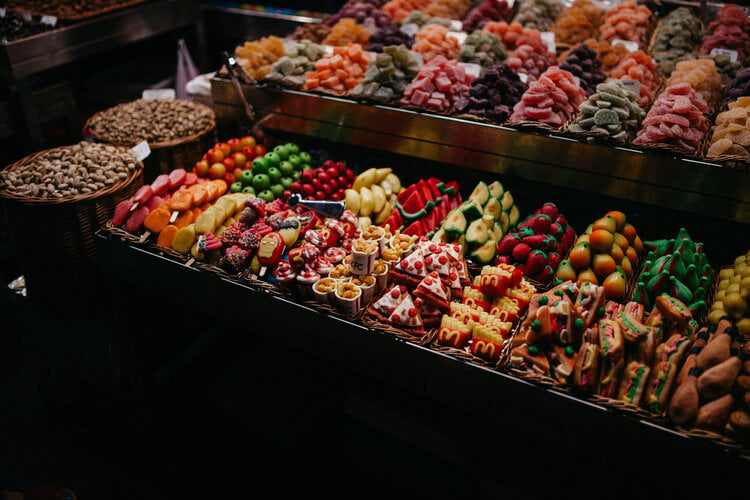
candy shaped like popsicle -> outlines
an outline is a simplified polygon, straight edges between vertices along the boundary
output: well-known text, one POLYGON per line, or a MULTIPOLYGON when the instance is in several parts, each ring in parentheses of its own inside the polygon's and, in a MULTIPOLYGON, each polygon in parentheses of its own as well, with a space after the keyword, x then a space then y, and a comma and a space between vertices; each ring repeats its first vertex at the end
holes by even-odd
POLYGON ((114 210, 112 225, 115 227, 120 227, 125 223, 129 216, 133 208, 134 202, 132 197, 118 203, 114 210))
POLYGON ((170 189, 170 179, 168 174, 161 174, 156 177, 156 179, 151 183, 151 187, 154 195, 158 195, 160 196, 165 193, 170 189))
POLYGON ((144 221, 148 215, 149 215, 150 211, 146 205, 139 205, 133 210, 131 214, 128 218, 125 227, 127 231, 133 234, 137 234, 141 230, 144 221))

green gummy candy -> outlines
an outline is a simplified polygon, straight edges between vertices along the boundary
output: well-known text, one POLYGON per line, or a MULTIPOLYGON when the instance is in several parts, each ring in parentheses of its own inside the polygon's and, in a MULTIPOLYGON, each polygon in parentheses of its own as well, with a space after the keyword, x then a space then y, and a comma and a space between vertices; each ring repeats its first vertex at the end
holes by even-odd
POLYGON ((610 109, 599 109, 594 116, 594 120, 596 125, 606 125, 610 124, 619 123, 619 118, 618 114, 614 111, 610 109))

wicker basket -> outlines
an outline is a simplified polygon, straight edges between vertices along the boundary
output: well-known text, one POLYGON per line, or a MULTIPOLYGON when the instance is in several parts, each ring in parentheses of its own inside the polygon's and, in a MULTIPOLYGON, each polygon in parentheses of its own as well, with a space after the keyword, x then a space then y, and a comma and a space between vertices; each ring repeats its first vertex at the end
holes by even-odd
MULTIPOLYGON (((211 108, 201 103, 193 102, 194 106, 207 109, 210 113, 211 117, 210 123, 198 132, 182 138, 170 141, 149 143, 150 155, 143 160, 144 166, 143 179, 144 183, 151 183, 159 174, 169 174, 173 169, 181 168, 190 171, 209 149, 217 142, 215 114, 211 108)), ((134 140, 130 143, 117 143, 97 134, 90 126, 96 114, 87 120, 84 129, 84 136, 89 136, 96 141, 131 148, 141 141, 134 140)))
MULTIPOLYGON (((26 282, 29 300, 35 308, 58 315, 75 315, 77 311, 88 309, 91 303, 106 295, 97 290, 98 254, 94 239, 94 233, 111 219, 116 205, 134 194, 137 189, 143 185, 143 165, 139 162, 129 176, 112 185, 97 191, 65 198, 45 199, 19 195, 9 191, 0 182, 0 197, 7 212, 15 246, 26 282)), ((20 168, 30 163, 39 156, 53 150, 44 150, 28 156, 5 168, 20 168)))

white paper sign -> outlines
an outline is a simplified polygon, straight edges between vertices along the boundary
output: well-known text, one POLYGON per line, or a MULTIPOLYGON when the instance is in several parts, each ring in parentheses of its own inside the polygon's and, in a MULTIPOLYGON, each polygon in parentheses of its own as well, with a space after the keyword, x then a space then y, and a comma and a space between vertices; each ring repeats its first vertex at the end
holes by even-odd
POLYGON ((167 88, 163 89, 147 89, 143 90, 142 95, 142 99, 146 100, 167 99, 174 99, 176 95, 175 89, 167 88))
POLYGON ((451 20, 450 23, 450 29, 454 31, 460 31, 463 29, 463 25, 462 21, 456 20, 451 20))
POLYGON ((574 75, 572 75, 573 80, 575 84, 575 85, 580 87, 580 78, 578 76, 574 75))
POLYGON ((542 40, 547 46, 549 52, 556 53, 556 49, 555 34, 552 32, 547 31, 540 33, 542 40))
POLYGON ((0 18, 2 18, 6 16, 6 8, 0 8, 0 18))
POLYGON ((455 38, 458 42, 459 45, 463 45, 463 44, 466 39, 468 35, 466 32, 461 31, 457 32, 453 31, 449 31, 446 35, 447 36, 455 38))
POLYGON ((467 75, 471 76, 473 78, 477 78, 480 76, 482 68, 479 64, 473 63, 459 63, 464 69, 467 75))
POLYGON ((613 39, 611 45, 623 45, 630 52, 636 51, 640 48, 639 44, 637 42, 619 39, 613 39))
POLYGON ((524 83, 527 83, 528 81, 528 76, 526 73, 518 72, 519 79, 524 83))
POLYGON ((414 36, 419 30, 420 29, 418 25, 414 23, 405 23, 401 25, 400 30, 404 33, 410 36, 414 36))
POLYGON ((726 49, 718 48, 714 48, 710 50, 710 55, 714 56, 715 55, 726 55, 730 57, 730 62, 736 62, 738 57, 737 51, 726 49))
POLYGON ((46 25, 54 27, 57 25, 58 19, 57 17, 49 15, 43 15, 40 19, 40 23, 46 25))
POLYGON ((515 0, 506 0, 507 3, 509 8, 512 8, 514 6, 515 2, 515 0))
POLYGON ((151 151, 149 145, 147 141, 142 141, 136 145, 131 149, 134 154, 139 161, 142 161, 149 156, 151 151))
POLYGON ((21 13, 21 15, 22 19, 28 22, 31 22, 33 19, 31 14, 27 12, 23 12, 25 13, 21 13))
POLYGON ((620 80, 627 89, 633 92, 636 96, 640 96, 640 87, 641 83, 639 80, 629 79, 622 79, 620 80))
POLYGON ((322 48, 325 55, 333 55, 334 51, 334 47, 329 45, 322 45, 322 48))

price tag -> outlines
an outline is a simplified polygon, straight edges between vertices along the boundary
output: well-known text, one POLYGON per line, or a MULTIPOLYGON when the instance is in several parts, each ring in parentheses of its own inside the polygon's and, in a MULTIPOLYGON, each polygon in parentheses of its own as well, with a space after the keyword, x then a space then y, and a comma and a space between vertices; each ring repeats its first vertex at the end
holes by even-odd
POLYGON ((457 32, 453 31, 449 31, 446 35, 454 38, 457 40, 459 45, 463 45, 464 42, 468 35, 466 32, 461 31, 457 32))
POLYGON ((482 67, 478 64, 474 63, 459 63, 459 65, 463 67, 467 75, 471 76, 473 78, 477 78, 480 76, 482 67))
POLYGON ((515 0, 506 0, 507 3, 509 8, 512 8, 514 6, 515 2, 515 0))
POLYGON ((575 84, 575 85, 580 87, 580 78, 578 76, 574 75, 572 75, 573 80, 575 84))
POLYGON ((636 96, 640 96, 640 87, 641 83, 639 80, 629 79, 622 79, 620 80, 627 89, 633 92, 636 96))
POLYGON ((623 45, 630 52, 636 51, 640 48, 639 44, 637 42, 619 39, 613 39, 611 45, 623 45))
POLYGON ((146 100, 169 99, 175 99, 176 95, 175 89, 167 88, 163 89, 147 89, 143 90, 142 95, 142 99, 146 100))
POLYGON ((413 23, 406 23, 401 25, 400 30, 404 33, 410 36, 414 36, 415 34, 419 32, 420 28, 417 24, 413 23))
POLYGON ((57 17, 49 15, 43 15, 40 19, 40 23, 46 25, 54 27, 57 25, 58 19, 57 17))
POLYGON ((20 14, 22 15, 21 16, 24 21, 28 22, 32 22, 33 19, 31 13, 25 12, 20 14))
POLYGON ((147 141, 142 141, 133 147, 131 150, 138 160, 138 161, 142 161, 150 155, 151 151, 149 145, 147 141))
POLYGON ((322 45, 322 47, 324 54, 329 55, 333 55, 334 51, 334 47, 329 45, 322 45))
POLYGON ((556 53, 556 47, 555 36, 554 32, 545 31, 540 33, 542 40, 548 47, 548 51, 552 53, 556 53))
POLYGON ((463 25, 462 21, 456 20, 451 20, 450 23, 450 29, 453 31, 462 31, 463 27, 463 25))
POLYGON ((0 18, 4 18, 6 15, 6 8, 0 8, 0 18))
POLYGON ((730 62, 736 62, 738 57, 737 51, 726 49, 718 48, 714 48, 710 50, 710 55, 714 56, 715 55, 725 55, 730 57, 730 62))
POLYGON ((519 79, 524 83, 527 83, 528 81, 528 76, 526 73, 518 72, 519 79))

